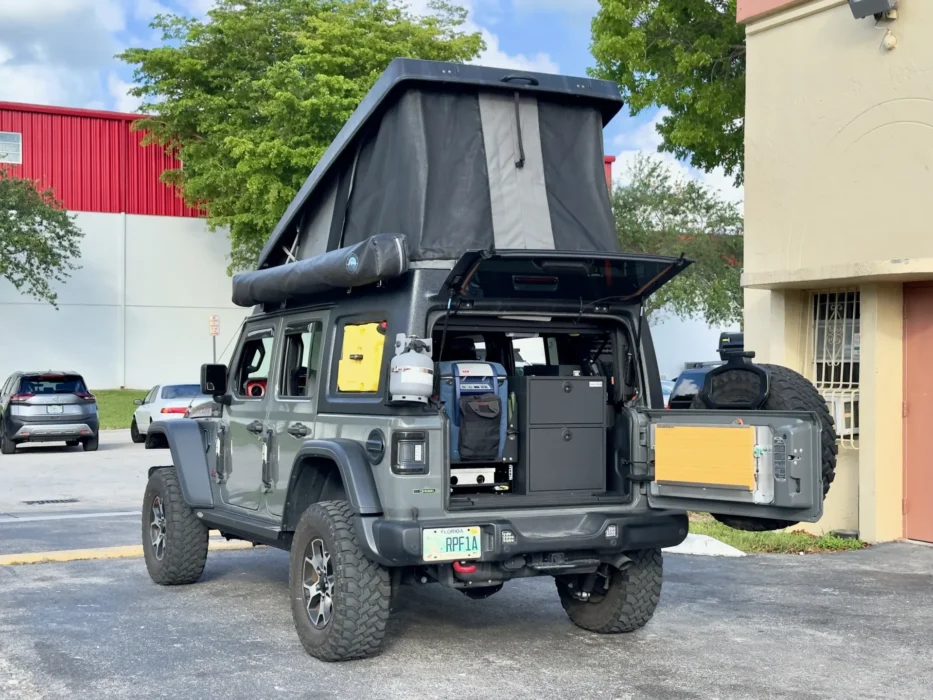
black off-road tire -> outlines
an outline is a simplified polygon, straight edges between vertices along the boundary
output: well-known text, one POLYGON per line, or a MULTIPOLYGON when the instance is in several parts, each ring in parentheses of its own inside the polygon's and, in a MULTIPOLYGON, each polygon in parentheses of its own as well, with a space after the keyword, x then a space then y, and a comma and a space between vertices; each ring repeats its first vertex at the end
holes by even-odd
MULTIPOLYGON (((824 400, 811 382, 797 372, 778 365, 763 364, 759 366, 770 370, 770 391, 763 410, 798 411, 808 411, 816 413, 820 418, 822 425, 821 442, 823 495, 824 500, 835 477, 835 471, 838 448, 834 422, 824 400)), ((723 374, 717 381, 718 386, 714 399, 720 403, 727 403, 747 401, 758 395, 758 379, 749 372, 737 371, 723 374)), ((737 516, 712 514, 716 520, 738 530, 756 532, 779 530, 796 525, 799 521, 776 520, 746 516, 737 516)), ((698 395, 690 408, 699 409, 707 408, 698 395)))
POLYGON ((0 454, 7 455, 13 455, 16 451, 16 445, 6 434, 2 427, 0 427, 0 454))
POLYGON ((289 589, 294 622, 298 636, 307 653, 322 661, 342 661, 369 657, 379 650, 385 633, 391 605, 391 584, 389 570, 376 563, 369 561, 361 551, 353 526, 351 508, 346 501, 328 501, 313 504, 305 511, 295 529, 290 552, 290 580, 289 589), (322 539, 331 557, 334 575, 332 615, 329 621, 320 629, 313 625, 307 609, 303 588, 304 560, 308 548, 315 539, 322 539))
POLYGON ((137 421, 134 416, 131 423, 130 433, 132 442, 138 444, 144 443, 146 440, 146 436, 140 433, 138 429, 137 421))
POLYGON ((142 538, 145 563, 150 576, 154 582, 160 585, 182 585, 195 583, 202 574, 207 559, 209 530, 184 501, 175 468, 161 468, 154 471, 148 482, 144 498, 142 520, 142 538), (162 559, 158 559, 154 551, 150 536, 152 506, 156 497, 161 498, 165 519, 165 541, 162 559))
POLYGON ((88 452, 97 451, 99 444, 99 437, 95 435, 82 441, 83 451, 88 452))
POLYGON ((556 583, 562 606, 574 624, 586 630, 603 634, 629 633, 644 627, 651 619, 660 600, 663 578, 663 557, 660 549, 646 549, 626 553, 632 560, 629 566, 621 570, 610 566, 611 582, 605 595, 598 599, 595 593, 589 601, 582 601, 574 598, 565 577, 556 577, 556 583))

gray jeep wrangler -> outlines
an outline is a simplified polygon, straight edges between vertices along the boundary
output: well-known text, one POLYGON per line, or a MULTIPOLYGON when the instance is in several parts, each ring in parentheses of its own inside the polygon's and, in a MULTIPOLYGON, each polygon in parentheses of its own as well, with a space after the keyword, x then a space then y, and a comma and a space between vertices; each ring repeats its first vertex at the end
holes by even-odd
POLYGON ((690 411, 664 411, 651 332, 643 315, 644 299, 690 265, 688 260, 620 253, 602 167, 602 127, 622 106, 617 86, 600 81, 399 59, 392 63, 328 150, 271 235, 256 270, 233 278, 233 300, 255 311, 244 324, 229 365, 203 365, 200 384, 215 400, 185 419, 151 425, 146 447, 170 449, 173 466, 152 468, 143 503, 143 542, 147 569, 156 584, 193 584, 205 568, 209 531, 290 551, 290 599, 298 637, 311 656, 334 662, 376 653, 383 639, 393 594, 401 584, 439 583, 475 599, 487 598, 513 579, 551 575, 566 613, 577 626, 599 633, 633 632, 648 623, 660 599, 663 548, 680 544, 688 534, 687 510, 707 511, 734 528, 761 531, 819 519, 835 466, 836 436, 825 404, 809 381, 785 368, 757 364, 741 349, 709 374, 690 411))

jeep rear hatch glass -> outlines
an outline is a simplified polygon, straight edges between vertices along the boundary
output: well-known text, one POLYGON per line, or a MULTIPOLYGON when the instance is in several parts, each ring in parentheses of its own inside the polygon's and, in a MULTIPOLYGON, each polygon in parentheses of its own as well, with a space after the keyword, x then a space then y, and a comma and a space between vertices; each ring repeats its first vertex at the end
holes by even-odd
POLYGON ((658 256, 560 251, 503 251, 494 253, 482 252, 468 252, 460 258, 448 277, 442 294, 452 293, 465 298, 494 300, 514 299, 556 302, 562 300, 578 303, 609 302, 640 303, 692 263, 689 259, 658 256))

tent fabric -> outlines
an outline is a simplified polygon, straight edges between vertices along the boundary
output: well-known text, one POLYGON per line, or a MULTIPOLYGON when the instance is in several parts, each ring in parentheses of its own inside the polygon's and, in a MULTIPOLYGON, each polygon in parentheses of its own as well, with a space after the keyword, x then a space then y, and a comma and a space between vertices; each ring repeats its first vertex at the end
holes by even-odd
POLYGON ((395 232, 406 235, 411 262, 456 260, 469 250, 550 250, 615 252, 619 250, 603 168, 603 124, 616 105, 604 92, 592 98, 572 91, 606 89, 599 80, 563 85, 569 80, 558 76, 521 76, 532 87, 519 85, 515 75, 505 74, 496 86, 484 81, 416 82, 402 86, 363 116, 351 116, 352 141, 327 150, 325 166, 317 167, 281 222, 260 256, 265 266, 286 264, 295 257, 304 260, 360 243, 382 233, 395 232), (545 81, 562 87, 543 90, 545 81))
POLYGON ((489 248, 491 242, 492 220, 478 100, 476 94, 431 92, 411 89, 390 107, 374 132, 364 140, 356 165, 342 240, 342 245, 350 245, 382 231, 403 231, 409 239, 414 259, 457 259, 464 250, 489 248))
POLYGON ((605 175, 601 116, 595 109, 583 109, 555 103, 542 103, 539 107, 539 119, 548 209, 554 234, 554 246, 560 250, 588 250, 606 252, 619 252, 620 246, 615 227, 605 175))
POLYGON ((397 234, 381 234, 351 246, 322 254, 315 257, 261 270, 236 275, 233 279, 233 303, 239 306, 246 307, 269 303, 280 303, 292 298, 314 295, 338 289, 358 287, 395 278, 407 272, 409 265, 408 249, 405 236, 397 234))
POLYGON ((521 97, 517 116, 514 95, 481 94, 479 100, 485 146, 489 194, 492 206, 494 244, 496 249, 525 249, 542 250, 554 248, 554 240, 548 208, 539 124, 538 101, 530 97, 521 97))

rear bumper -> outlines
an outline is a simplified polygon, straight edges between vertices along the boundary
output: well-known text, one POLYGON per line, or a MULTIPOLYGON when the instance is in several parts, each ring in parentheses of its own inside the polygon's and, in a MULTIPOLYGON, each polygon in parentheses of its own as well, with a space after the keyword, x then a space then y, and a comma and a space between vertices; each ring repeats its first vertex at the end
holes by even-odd
POLYGON ((460 518, 437 521, 399 521, 377 517, 357 516, 356 523, 358 537, 369 558, 388 566, 436 564, 440 562, 425 562, 422 557, 422 529, 479 525, 482 531, 483 553, 480 561, 506 561, 520 555, 565 553, 610 553, 675 546, 684 541, 688 532, 688 519, 685 513, 660 512, 653 514, 610 513, 561 516, 533 516, 497 519, 484 522, 480 519, 460 518), (502 534, 505 530, 514 534, 514 543, 504 544, 502 534), (617 537, 606 536, 611 525, 616 525, 617 537))
POLYGON ((28 442, 61 441, 86 439, 96 436, 99 430, 99 421, 96 413, 82 416, 67 416, 56 420, 45 417, 29 417, 9 415, 6 419, 6 433, 15 442, 28 442))

